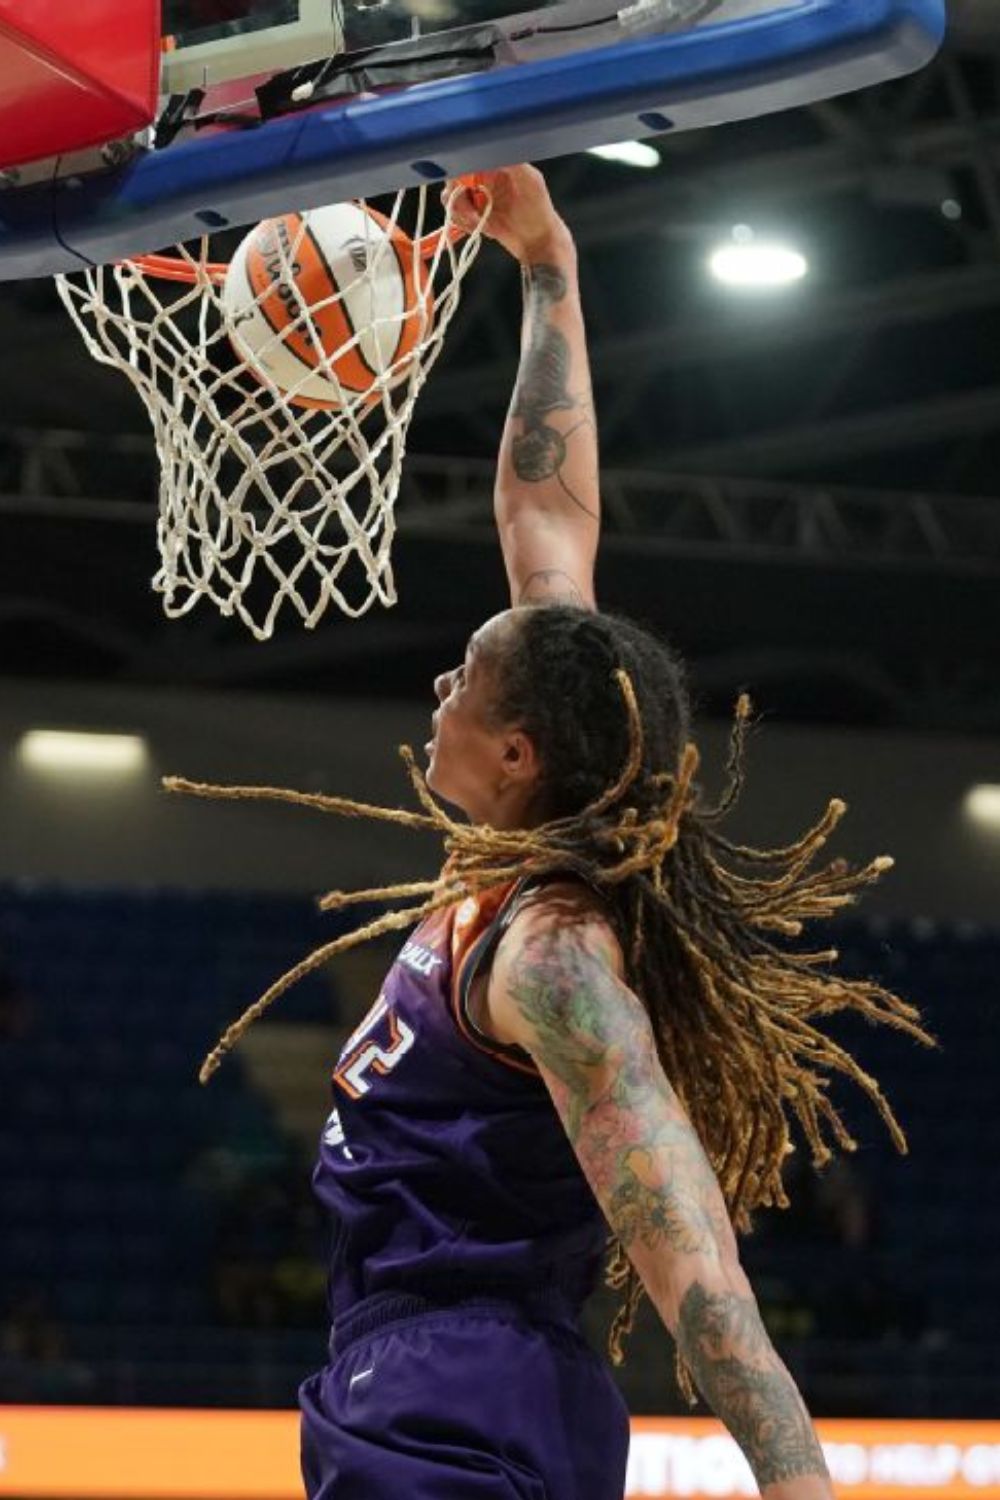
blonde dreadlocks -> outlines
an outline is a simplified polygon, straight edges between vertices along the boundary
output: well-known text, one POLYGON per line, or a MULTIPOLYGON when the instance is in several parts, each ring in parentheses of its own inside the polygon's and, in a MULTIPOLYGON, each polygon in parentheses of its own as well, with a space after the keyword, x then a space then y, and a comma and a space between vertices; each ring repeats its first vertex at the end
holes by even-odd
MULTIPOLYGON (((211 798, 280 800, 347 817, 371 818, 441 833, 446 857, 437 879, 355 892, 330 891, 319 903, 328 912, 371 900, 414 901, 322 946, 277 980, 224 1034, 199 1071, 204 1083, 254 1020, 298 980, 337 954, 490 887, 555 872, 580 876, 605 897, 625 955, 627 980, 650 1014, 661 1062, 709 1155, 736 1231, 747 1231, 755 1208, 787 1204, 780 1171, 791 1145, 790 1120, 797 1120, 817 1167, 855 1144, 827 1093, 833 1074, 847 1075, 871 1100, 901 1153, 906 1138, 877 1082, 816 1023, 839 1011, 851 1011, 933 1046, 914 1007, 872 981, 842 978, 830 971, 837 950, 797 951, 790 944, 809 920, 832 916, 893 864, 885 855, 854 869, 840 858, 815 869, 815 862, 847 807, 835 798, 815 825, 789 846, 762 850, 727 841, 718 828, 742 790, 744 745, 752 708, 745 694, 737 703, 727 767, 728 787, 717 807, 705 807, 694 780, 699 754, 687 737, 688 709, 681 668, 668 649, 628 621, 562 606, 523 612, 515 663, 503 662, 499 721, 523 724, 548 762, 548 818, 536 826, 507 830, 453 821, 433 799, 408 747, 400 750, 423 813, 268 787, 222 787, 166 778, 166 789, 211 798), (547 721, 554 695, 537 682, 548 674, 578 711, 547 721), (584 677, 567 682, 567 663, 575 664, 584 677)), ((621 1244, 612 1239, 606 1281, 624 1296, 609 1333, 609 1356, 618 1365, 644 1289, 621 1244)))

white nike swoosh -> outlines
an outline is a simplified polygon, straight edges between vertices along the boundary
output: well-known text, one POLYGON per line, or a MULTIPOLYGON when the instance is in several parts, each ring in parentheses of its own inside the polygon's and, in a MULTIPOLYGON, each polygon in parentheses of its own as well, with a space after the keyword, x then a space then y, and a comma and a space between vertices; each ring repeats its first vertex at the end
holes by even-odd
POLYGON ((353 1386, 356 1382, 373 1374, 374 1367, 369 1367, 368 1369, 357 1373, 349 1380, 349 1388, 353 1386))

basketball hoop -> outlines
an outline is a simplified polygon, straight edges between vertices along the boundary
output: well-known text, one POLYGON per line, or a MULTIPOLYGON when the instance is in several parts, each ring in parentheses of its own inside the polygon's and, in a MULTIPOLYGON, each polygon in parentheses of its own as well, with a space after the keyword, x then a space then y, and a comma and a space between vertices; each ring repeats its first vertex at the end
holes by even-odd
POLYGON ((349 277, 331 270, 318 247, 328 278, 318 298, 304 293, 302 273, 311 221, 327 209, 267 222, 259 231, 278 226, 259 286, 250 271, 249 235, 230 260, 210 259, 208 239, 164 255, 146 255, 58 279, 59 292, 93 357, 127 375, 150 413, 161 468, 158 533, 160 566, 152 582, 169 618, 181 617, 208 596, 225 616, 237 615, 259 641, 268 639, 286 605, 313 628, 331 604, 351 617, 397 602, 390 555, 407 431, 418 396, 458 304, 461 284, 480 247, 489 203, 471 234, 458 229, 451 212, 457 191, 443 205, 443 224, 428 232, 429 189, 424 186, 397 194, 389 214, 379 214, 362 202, 335 210, 354 215, 349 277), (234 292, 238 259, 245 274, 234 292))

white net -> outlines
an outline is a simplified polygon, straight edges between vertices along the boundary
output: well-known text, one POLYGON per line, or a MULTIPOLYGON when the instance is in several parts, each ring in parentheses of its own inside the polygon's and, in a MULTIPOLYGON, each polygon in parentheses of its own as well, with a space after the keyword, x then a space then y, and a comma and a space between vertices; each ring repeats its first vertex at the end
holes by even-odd
POLYGON ((175 258, 148 257, 57 279, 60 293, 94 358, 127 374, 150 413, 161 470, 158 530, 160 565, 152 583, 170 617, 183 616, 206 596, 227 616, 237 615, 260 641, 269 638, 282 611, 294 611, 312 628, 331 604, 352 617, 397 600, 390 555, 406 437, 414 405, 458 304, 461 282, 481 246, 483 221, 464 238, 454 230, 451 196, 439 213, 437 193, 421 188, 399 194, 386 216, 352 204, 266 222, 251 265, 248 238, 234 251, 231 268, 210 259, 208 242, 178 247, 175 258), (356 215, 338 223, 340 260, 331 260, 330 233, 321 234, 321 214, 356 215))

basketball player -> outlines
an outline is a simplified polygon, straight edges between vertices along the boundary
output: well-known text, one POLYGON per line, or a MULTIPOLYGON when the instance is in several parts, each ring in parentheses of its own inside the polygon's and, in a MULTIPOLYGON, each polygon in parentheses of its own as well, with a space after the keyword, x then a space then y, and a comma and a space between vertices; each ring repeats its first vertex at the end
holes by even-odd
MULTIPOLYGON (((463 663, 437 678, 427 785, 470 822, 441 821, 467 896, 433 908, 403 947, 375 1004, 340 1055, 315 1183, 333 1218, 330 1364, 302 1385, 304 1479, 310 1500, 622 1500, 629 1433, 628 1414, 605 1363, 580 1336, 577 1314, 597 1280, 610 1232, 615 1249, 608 1278, 626 1294, 610 1340, 616 1360, 643 1287, 675 1340, 680 1369, 736 1437, 767 1500, 830 1500, 830 1480, 804 1402, 766 1335, 733 1235, 756 1205, 780 1200, 789 1104, 818 1162, 828 1157, 821 1125, 850 1145, 823 1092, 830 1069, 854 1075, 899 1132, 875 1085, 810 1022, 819 1011, 850 1007, 917 1032, 915 1013, 892 995, 820 972, 818 955, 793 956, 772 939, 826 913, 886 865, 806 871, 843 808, 838 804, 792 849, 758 854, 726 843, 697 793, 682 668, 668 649, 631 623, 595 612, 594 571, 600 520, 597 441, 573 242, 536 170, 527 166, 492 174, 489 234, 521 263, 525 306, 520 369, 500 448, 495 511, 513 606, 473 632, 463 663)), ((468 193, 457 206, 459 218, 477 213, 468 193)), ((737 784, 743 704, 734 743, 737 784)))

